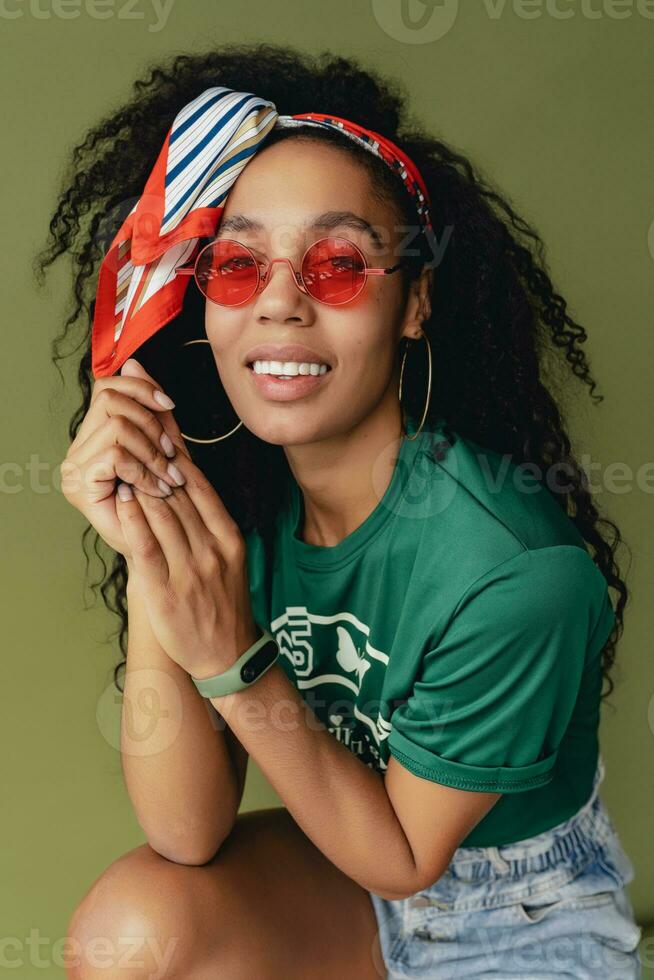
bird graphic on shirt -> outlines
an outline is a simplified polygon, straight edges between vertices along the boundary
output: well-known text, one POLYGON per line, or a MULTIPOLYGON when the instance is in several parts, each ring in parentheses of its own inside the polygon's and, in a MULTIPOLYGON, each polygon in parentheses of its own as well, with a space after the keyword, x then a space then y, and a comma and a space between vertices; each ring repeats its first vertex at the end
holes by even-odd
POLYGON ((370 664, 360 653, 348 631, 342 626, 337 626, 338 646, 336 657, 338 663, 342 669, 348 672, 356 671, 359 687, 366 672, 369 668, 370 664))

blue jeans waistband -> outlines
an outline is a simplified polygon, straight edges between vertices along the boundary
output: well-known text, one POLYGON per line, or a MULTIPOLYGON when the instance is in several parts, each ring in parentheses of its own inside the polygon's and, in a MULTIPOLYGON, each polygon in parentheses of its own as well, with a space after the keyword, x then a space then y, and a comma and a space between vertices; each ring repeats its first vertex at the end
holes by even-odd
POLYGON ((503 906, 567 886, 587 869, 599 863, 616 886, 632 879, 633 869, 621 846, 613 825, 599 793, 599 788, 604 776, 604 766, 600 756, 591 793, 585 804, 569 819, 540 834, 510 844, 491 847, 459 847, 455 852, 444 874, 434 883, 406 900, 407 908, 432 907, 462 911, 503 906))

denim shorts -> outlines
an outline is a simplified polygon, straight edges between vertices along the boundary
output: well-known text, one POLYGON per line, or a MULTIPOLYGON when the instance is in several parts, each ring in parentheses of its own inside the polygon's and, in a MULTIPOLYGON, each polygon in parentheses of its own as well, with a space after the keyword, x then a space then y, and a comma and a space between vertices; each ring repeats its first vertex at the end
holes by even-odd
POLYGON ((375 910, 387 978, 432 978, 436 980, 492 977, 496 979, 551 980, 564 977, 576 980, 637 980, 642 976, 638 947, 641 936, 625 886, 634 878, 634 868, 622 847, 598 790, 605 773, 600 757, 591 797, 574 816, 544 833, 498 847, 458 847, 445 873, 432 885, 402 900, 387 900, 369 892, 375 910))

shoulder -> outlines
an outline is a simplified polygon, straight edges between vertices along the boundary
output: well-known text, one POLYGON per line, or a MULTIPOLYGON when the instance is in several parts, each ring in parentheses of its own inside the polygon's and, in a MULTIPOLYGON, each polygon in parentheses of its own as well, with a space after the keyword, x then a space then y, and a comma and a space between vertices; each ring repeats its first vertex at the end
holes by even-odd
POLYGON ((584 648, 597 630, 605 638, 613 624, 614 615, 605 578, 585 548, 568 545, 556 545, 547 547, 521 550, 518 554, 499 562, 482 573, 465 588, 452 610, 451 622, 482 621, 489 629, 512 630, 518 638, 558 636, 573 645, 576 633, 585 638, 584 648))
MULTIPOLYGON (((544 552, 531 563, 543 568, 559 564, 572 571, 594 566, 579 532, 557 501, 554 492, 540 481, 533 467, 516 464, 509 455, 502 455, 456 433, 448 433, 441 425, 426 436, 417 452, 413 493, 424 484, 419 517, 422 561, 429 565, 431 556, 440 570, 438 577, 448 583, 448 593, 460 595, 465 586, 504 561, 528 553, 544 552)), ((527 571, 531 565, 527 558, 515 562, 527 571)))
POLYGON ((562 682, 575 690, 586 667, 594 661, 604 646, 615 624, 615 616, 604 577, 587 552, 573 546, 556 546, 524 551, 497 564, 469 584, 432 636, 430 649, 426 652, 423 669, 429 677, 443 678, 462 676, 475 677, 483 686, 478 690, 483 697, 484 679, 496 678, 498 683, 538 684, 540 689, 558 691, 562 682))
MULTIPOLYGON (((588 628, 599 623, 599 632, 608 633, 613 616, 606 580, 588 552, 585 541, 547 486, 553 475, 540 473, 532 467, 516 465, 508 454, 503 455, 448 430, 441 425, 425 435, 417 451, 413 473, 408 484, 408 500, 419 502, 406 508, 410 526, 418 529, 416 560, 422 574, 412 580, 430 614, 432 641, 453 622, 506 624, 510 618, 516 628, 527 623, 533 636, 552 616, 588 628)), ((410 533, 398 535, 394 550, 408 550, 416 539, 410 533)))

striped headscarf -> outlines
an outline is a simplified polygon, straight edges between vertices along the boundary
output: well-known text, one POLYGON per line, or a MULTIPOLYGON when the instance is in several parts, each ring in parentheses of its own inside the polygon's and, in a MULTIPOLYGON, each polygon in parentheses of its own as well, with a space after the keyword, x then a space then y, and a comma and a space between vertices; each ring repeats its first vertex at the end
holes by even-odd
POLYGON ((180 313, 190 276, 176 275, 176 270, 196 258, 200 238, 215 236, 229 190, 275 126, 311 126, 335 128, 386 162, 404 181, 424 229, 431 229, 428 192, 416 165, 390 140, 348 120, 320 113, 279 116, 273 103, 253 94, 218 86, 206 89, 177 113, 142 193, 117 232, 100 266, 92 329, 92 374, 96 378, 115 374, 130 355, 163 326, 180 313))

